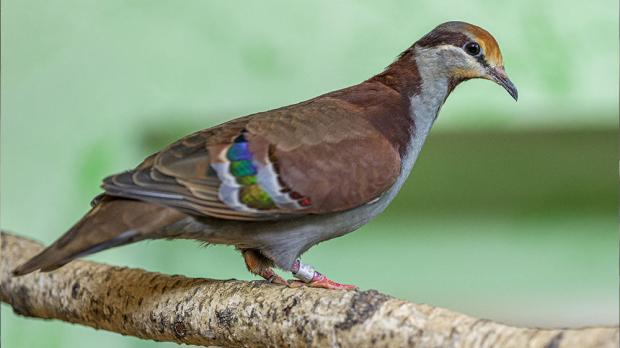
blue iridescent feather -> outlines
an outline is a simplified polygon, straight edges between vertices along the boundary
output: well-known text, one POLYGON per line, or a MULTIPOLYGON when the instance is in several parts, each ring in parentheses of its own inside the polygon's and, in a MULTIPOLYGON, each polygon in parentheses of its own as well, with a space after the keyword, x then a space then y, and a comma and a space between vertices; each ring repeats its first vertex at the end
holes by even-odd
POLYGON ((234 142, 230 147, 227 152, 227 159, 231 161, 252 160, 252 154, 249 149, 249 146, 247 142, 234 142))

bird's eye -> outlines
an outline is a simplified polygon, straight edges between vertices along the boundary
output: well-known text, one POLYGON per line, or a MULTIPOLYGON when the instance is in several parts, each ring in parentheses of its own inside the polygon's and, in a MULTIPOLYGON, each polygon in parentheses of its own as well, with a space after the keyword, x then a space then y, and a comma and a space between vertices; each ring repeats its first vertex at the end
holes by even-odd
POLYGON ((470 55, 472 56, 476 56, 480 54, 481 50, 480 46, 478 43, 474 42, 469 42, 464 46, 464 50, 470 55))

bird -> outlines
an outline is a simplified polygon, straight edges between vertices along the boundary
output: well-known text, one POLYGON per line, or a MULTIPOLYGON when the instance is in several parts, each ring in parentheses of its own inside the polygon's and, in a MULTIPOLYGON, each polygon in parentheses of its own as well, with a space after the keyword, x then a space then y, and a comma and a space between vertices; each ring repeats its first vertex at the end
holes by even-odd
POLYGON ((52 271, 75 259, 110 248, 150 239, 191 239, 207 244, 231 245, 240 251, 249 272, 275 284, 351 291, 357 286, 335 282, 300 259, 303 253, 318 243, 344 235, 361 227, 384 211, 403 186, 446 99, 461 82, 478 78, 492 81, 503 87, 514 100, 518 99, 518 90, 507 76, 498 43, 490 33, 478 26, 460 21, 451 21, 439 25, 405 50, 380 73, 358 84, 291 105, 238 118, 186 136, 151 155, 133 169, 105 178, 102 184, 103 193, 93 199, 90 211, 56 241, 12 272, 16 277, 38 270, 45 272, 52 271), (285 280, 274 269, 291 272, 295 280, 285 280))

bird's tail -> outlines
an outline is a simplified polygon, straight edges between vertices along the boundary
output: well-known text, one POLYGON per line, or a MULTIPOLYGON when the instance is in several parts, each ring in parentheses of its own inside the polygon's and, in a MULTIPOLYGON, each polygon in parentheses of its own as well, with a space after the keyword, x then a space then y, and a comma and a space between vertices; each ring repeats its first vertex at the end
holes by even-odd
POLYGON ((119 199, 103 196, 89 212, 58 240, 25 263, 16 268, 12 273, 17 276, 27 274, 36 270, 40 270, 45 272, 54 270, 77 258, 113 247, 127 244, 144 239, 154 238, 161 229, 187 216, 175 209, 135 200, 119 199))

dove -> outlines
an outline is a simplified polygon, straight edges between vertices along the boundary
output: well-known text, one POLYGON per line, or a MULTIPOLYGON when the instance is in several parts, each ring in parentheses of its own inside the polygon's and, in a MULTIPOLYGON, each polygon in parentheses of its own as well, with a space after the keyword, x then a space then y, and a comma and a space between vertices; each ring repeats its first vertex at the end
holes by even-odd
POLYGON ((275 284, 349 290, 356 286, 335 282, 300 260, 300 256, 314 245, 349 233, 363 226, 385 210, 403 186, 446 99, 461 82, 476 78, 486 79, 501 85, 516 101, 518 97, 516 88, 506 74, 500 49, 493 36, 480 27, 462 22, 447 22, 436 27, 404 51, 382 72, 356 85, 324 94, 296 104, 246 116, 188 135, 147 158, 134 169, 105 178, 102 185, 103 193, 93 200, 91 210, 67 232, 40 253, 14 270, 16 276, 39 270, 45 272, 52 271, 75 259, 110 248, 150 239, 193 239, 203 243, 232 245, 241 252, 248 271, 275 284), (298 280, 290 282, 278 275, 274 268, 290 272, 298 280))

